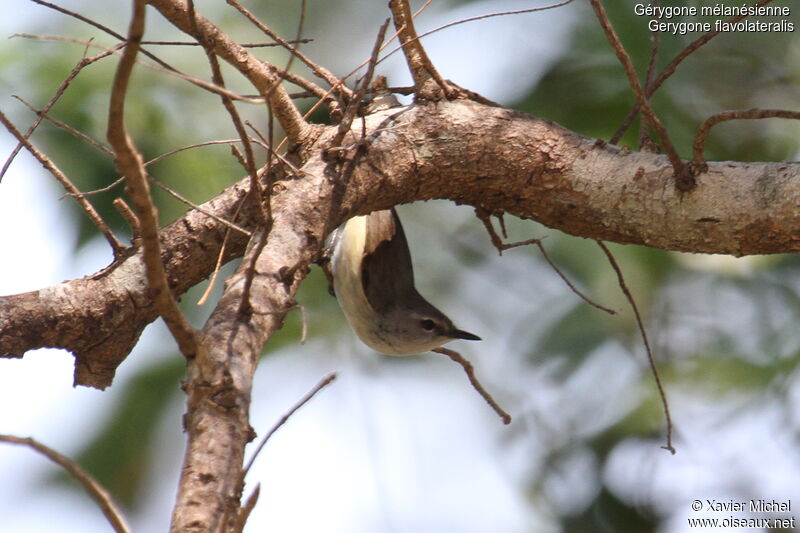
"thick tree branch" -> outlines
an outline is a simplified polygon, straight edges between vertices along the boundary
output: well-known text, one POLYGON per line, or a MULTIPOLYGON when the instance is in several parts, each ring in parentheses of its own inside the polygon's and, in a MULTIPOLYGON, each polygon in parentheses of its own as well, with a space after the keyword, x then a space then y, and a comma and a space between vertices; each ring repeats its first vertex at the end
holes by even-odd
MULTIPOLYGON (((326 235, 346 217, 417 200, 444 198, 538 221, 571 234, 589 238, 690 252, 739 255, 800 252, 800 165, 793 163, 710 162, 706 173, 697 176, 698 188, 682 194, 674 189, 671 164, 664 155, 626 151, 571 132, 551 122, 508 110, 460 100, 388 110, 366 117, 367 141, 350 147, 344 162, 328 163, 321 158, 336 132, 335 125, 326 129, 316 143, 299 154, 304 164, 302 180, 279 175, 281 165, 274 165, 269 180, 275 184, 272 204, 286 235, 280 237, 286 246, 283 266, 301 272, 326 235), (349 156, 352 170, 343 181, 335 165, 346 164, 349 156)), ((156 317, 146 291, 141 256, 136 254, 90 278, 71 281, 34 292, 0 298, 0 355, 16 357, 31 349, 46 346, 70 348, 76 355, 76 383, 103 387, 111 382, 114 370, 134 344, 144 326, 156 317)), ((212 273, 226 227, 193 209, 161 232, 162 256, 172 290, 177 296, 212 273)), ((242 181, 202 206, 206 210, 230 220, 248 184, 242 181)), ((253 208, 248 203, 236 223, 251 231, 254 227, 253 208)), ((245 240, 232 231, 228 259, 242 254, 245 240)))

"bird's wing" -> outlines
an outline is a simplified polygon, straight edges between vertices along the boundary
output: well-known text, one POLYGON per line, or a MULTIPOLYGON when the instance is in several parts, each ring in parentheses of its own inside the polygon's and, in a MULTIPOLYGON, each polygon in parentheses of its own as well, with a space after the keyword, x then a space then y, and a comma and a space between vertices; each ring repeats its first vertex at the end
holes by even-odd
POLYGON ((408 244, 397 212, 393 209, 373 212, 367 218, 363 260, 362 265, 362 280, 365 296, 372 307, 379 313, 397 305, 404 296, 415 292, 412 263, 408 244))

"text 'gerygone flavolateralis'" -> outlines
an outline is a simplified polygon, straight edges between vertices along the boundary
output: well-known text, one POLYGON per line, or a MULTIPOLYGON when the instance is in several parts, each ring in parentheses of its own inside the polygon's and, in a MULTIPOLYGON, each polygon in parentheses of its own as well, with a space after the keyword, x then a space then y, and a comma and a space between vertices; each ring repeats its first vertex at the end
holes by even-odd
POLYGON ((412 264, 408 245, 397 213, 393 209, 374 212, 368 215, 351 218, 334 234, 332 265, 334 288, 337 299, 351 326, 364 343, 379 352, 391 355, 406 355, 417 354, 437 348, 454 339, 481 340, 478 336, 456 328, 451 320, 421 296, 415 288, 412 264))

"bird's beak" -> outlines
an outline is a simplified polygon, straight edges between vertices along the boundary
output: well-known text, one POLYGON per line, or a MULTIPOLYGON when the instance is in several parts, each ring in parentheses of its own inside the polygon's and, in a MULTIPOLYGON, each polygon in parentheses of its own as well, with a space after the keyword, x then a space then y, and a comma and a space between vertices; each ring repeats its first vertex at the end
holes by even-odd
POLYGON ((455 329, 449 333, 449 336, 455 339, 459 339, 477 341, 483 340, 481 338, 473 334, 459 329, 455 329))

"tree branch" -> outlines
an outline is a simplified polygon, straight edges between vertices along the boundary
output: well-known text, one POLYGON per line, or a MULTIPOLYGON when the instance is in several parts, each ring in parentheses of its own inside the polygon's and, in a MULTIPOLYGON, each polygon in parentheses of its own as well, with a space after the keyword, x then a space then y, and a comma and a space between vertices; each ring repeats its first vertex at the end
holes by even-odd
POLYGON ((151 199, 147 173, 142 158, 126 131, 124 121, 124 104, 128 85, 145 26, 145 0, 134 0, 134 6, 128 34, 128 44, 119 63, 113 83, 110 101, 107 138, 115 151, 115 163, 120 173, 126 177, 128 192, 136 208, 139 223, 147 281, 156 307, 185 356, 194 356, 197 350, 197 339, 195 331, 178 307, 177 303, 171 291, 163 265, 159 239, 159 230, 157 210, 151 199))
POLYGON ((233 66, 255 86, 261 95, 269 100, 277 118, 290 140, 300 144, 310 133, 310 127, 305 121, 281 83, 281 79, 271 65, 254 57, 247 48, 240 45, 195 10, 193 19, 186 3, 180 0, 147 0, 149 4, 156 8, 163 16, 182 31, 193 37, 207 49, 212 51, 233 66))
POLYGON ((130 533, 130 529, 121 513, 108 492, 97 480, 82 468, 76 462, 32 438, 24 438, 11 435, 0 435, 0 442, 26 446, 34 450, 61 467, 72 477, 81 484, 86 492, 95 502, 101 510, 111 526, 116 533, 130 533))
MULTIPOLYGON (((366 149, 360 151, 347 184, 336 182, 336 168, 321 157, 336 132, 336 126, 324 128, 318 141, 299 152, 304 179, 287 178, 278 164, 261 180, 275 184, 271 201, 283 228, 287 255, 282 266, 302 272, 305 264, 296 258, 310 258, 321 248, 324 237, 347 217, 418 200, 442 198, 534 220, 580 237, 683 251, 736 255, 800 252, 800 212, 800 165, 794 163, 711 162, 693 192, 681 194, 674 189, 671 166, 666 156, 624 150, 575 134, 553 123, 510 110, 459 100, 387 110, 365 117, 366 149)), ((147 293, 141 254, 136 253, 94 275, 25 294, 0 297, 0 356, 20 357, 28 350, 44 346, 68 348, 76 354, 76 383, 102 387, 109 385, 115 369, 135 343, 143 327, 158 316, 147 293)), ((193 210, 161 231, 162 258, 173 293, 179 295, 212 273, 227 227, 202 213, 193 210)), ((247 192, 247 181, 242 181, 202 206, 204 210, 233 221, 238 203, 247 192)), ((236 223, 251 232, 258 222, 251 202, 246 202, 236 223)), ((247 240, 237 232, 232 232, 224 261, 241 255, 247 240)))
POLYGON ((389 5, 400 42, 415 85, 415 91, 418 95, 423 91, 428 80, 433 79, 447 98, 454 96, 454 91, 438 72, 429 58, 416 32, 409 0, 390 0, 389 5))

